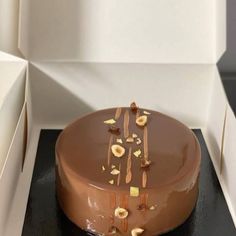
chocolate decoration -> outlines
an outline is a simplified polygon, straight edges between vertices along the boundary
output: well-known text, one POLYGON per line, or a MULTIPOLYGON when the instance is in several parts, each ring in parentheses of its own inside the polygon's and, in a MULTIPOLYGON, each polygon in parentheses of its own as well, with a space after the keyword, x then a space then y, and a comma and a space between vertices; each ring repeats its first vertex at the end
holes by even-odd
POLYGON ((68 218, 83 229, 99 234, 106 234, 111 227, 117 227, 121 235, 128 236, 133 228, 138 227, 144 228, 143 236, 160 234, 168 231, 183 223, 191 213, 196 203, 198 192, 198 179, 200 164, 200 147, 194 134, 183 124, 169 117, 158 112, 150 111, 147 125, 142 129, 135 124, 136 116, 129 108, 124 108, 116 121, 117 127, 124 127, 119 134, 122 139, 129 134, 135 133, 140 137, 146 137, 143 144, 137 146, 136 142, 130 143, 123 142, 122 146, 127 150, 123 158, 112 157, 109 147, 116 141, 112 134, 107 131, 107 126, 102 122, 116 115, 118 109, 109 109, 96 112, 79 119, 64 130, 59 137, 56 146, 56 155, 57 163, 56 172, 57 194, 60 205, 68 218), (132 180, 127 185, 127 160, 130 147, 134 150, 141 149, 145 159, 151 159, 154 163, 148 172, 148 179, 146 172, 140 168, 141 158, 132 155, 132 180), (113 208, 118 206, 128 209, 130 213, 126 220, 118 221, 112 217, 113 208), (110 173, 109 168, 113 163, 121 170, 118 177, 119 184, 109 185, 109 180, 113 178, 110 173), (138 204, 144 204, 148 206, 157 205, 156 209, 143 212, 137 210, 138 204), (130 186, 139 187, 140 197, 131 197, 129 192, 130 186), (106 165, 107 162, 109 171, 101 172, 101 166, 106 165))
POLYGON ((120 128, 117 127, 113 125, 109 126, 109 127, 108 131, 113 134, 119 135, 120 133, 120 128))

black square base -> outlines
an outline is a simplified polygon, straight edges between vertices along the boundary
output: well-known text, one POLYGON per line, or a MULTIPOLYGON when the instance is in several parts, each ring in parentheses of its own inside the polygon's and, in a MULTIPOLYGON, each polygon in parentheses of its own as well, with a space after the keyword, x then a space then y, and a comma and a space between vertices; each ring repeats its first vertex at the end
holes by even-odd
MULTIPOLYGON (((60 209, 55 196, 55 176, 54 171, 55 161, 54 156, 55 142, 61 130, 42 130, 40 137, 36 159, 30 192, 22 235, 25 236, 75 236, 92 235, 83 231, 70 222, 60 209)), ((186 222, 175 230, 164 235, 167 236, 232 236, 236 235, 236 231, 223 194, 220 186, 205 143, 200 130, 193 130, 198 138, 201 145, 202 154, 202 158, 200 178, 200 190, 197 205, 194 211, 186 222)))

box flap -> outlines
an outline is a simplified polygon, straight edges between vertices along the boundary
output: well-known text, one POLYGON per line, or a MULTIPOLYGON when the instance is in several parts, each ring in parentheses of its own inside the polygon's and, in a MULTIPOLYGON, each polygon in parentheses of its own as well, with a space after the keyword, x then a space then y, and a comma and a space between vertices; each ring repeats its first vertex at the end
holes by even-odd
POLYGON ((94 62, 129 62, 152 63, 216 63, 221 56, 225 49, 225 0, 181 0, 151 0, 147 1, 139 0, 129 0, 125 1, 111 0, 69 0, 53 1, 43 0, 39 1, 21 0, 20 9, 20 19, 19 46, 23 54, 28 58, 32 60, 68 60, 94 62))
POLYGON ((19 116, 20 112, 22 108, 25 97, 25 75, 27 63, 25 62, 1 62, 0 60, 0 131, 1 129, 0 136, 0 179, 1 175, 2 168, 4 164, 8 149, 14 133, 19 116))

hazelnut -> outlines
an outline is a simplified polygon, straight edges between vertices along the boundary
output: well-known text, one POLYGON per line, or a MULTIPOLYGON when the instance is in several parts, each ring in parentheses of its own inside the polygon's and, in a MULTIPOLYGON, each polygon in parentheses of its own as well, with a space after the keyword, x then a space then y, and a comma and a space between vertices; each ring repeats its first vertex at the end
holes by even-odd
POLYGON ((109 183, 109 184, 113 185, 114 184, 114 180, 110 180, 109 183))
POLYGON ((116 175, 120 174, 120 171, 116 169, 113 169, 111 172, 112 175, 116 175))
POLYGON ((132 236, 136 236, 140 235, 145 231, 143 229, 139 228, 134 228, 133 230, 132 228, 131 234, 132 236))
POLYGON ((147 111, 143 111, 144 114, 146 115, 150 115, 151 113, 147 111))
POLYGON ((133 143, 134 142, 134 138, 131 136, 129 136, 126 140, 127 143, 133 143))
POLYGON ((116 142, 122 144, 123 143, 122 139, 117 139, 116 142))
POLYGON ((135 155, 133 156, 139 157, 141 154, 141 150, 139 149, 133 153, 135 155))
POLYGON ((111 125, 116 123, 116 120, 112 119, 107 119, 109 120, 105 120, 104 123, 107 124, 111 124, 111 125))
POLYGON ((127 210, 123 208, 118 207, 115 209, 115 213, 114 213, 116 217, 120 219, 124 219, 127 218, 128 214, 128 211, 127 210))
POLYGON ((142 126, 142 127, 146 125, 147 121, 147 116, 145 115, 141 116, 140 116, 136 119, 136 123, 138 126, 142 126))
POLYGON ((156 206, 152 206, 148 209, 151 210, 155 210, 156 208, 156 206))
POLYGON ((138 137, 139 136, 135 133, 133 133, 132 136, 134 139, 138 137))
POLYGON ((140 138, 137 138, 136 143, 138 145, 140 145, 142 142, 140 138))
POLYGON ((115 157, 119 157, 119 158, 123 156, 125 153, 125 147, 124 149, 121 145, 115 144, 111 146, 111 148, 112 152, 115 157))

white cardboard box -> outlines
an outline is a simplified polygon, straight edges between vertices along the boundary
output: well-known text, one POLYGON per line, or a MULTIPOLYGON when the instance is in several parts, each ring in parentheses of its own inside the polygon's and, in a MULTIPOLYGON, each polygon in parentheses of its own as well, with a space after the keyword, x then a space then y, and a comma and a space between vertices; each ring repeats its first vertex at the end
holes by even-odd
MULTIPOLYGON (((158 110, 179 119, 191 128, 200 128, 203 134, 235 225, 236 223, 236 189, 234 188, 236 180, 236 148, 234 144, 236 137, 236 120, 225 94, 217 68, 216 63, 225 51, 226 33, 225 21, 226 17, 225 0, 151 0, 147 1, 139 0, 59 0, 19 0, 19 11, 6 6, 17 6, 16 0, 0 0, 1 5, 13 16, 8 18, 4 13, 0 18, 0 39, 7 37, 13 42, 17 41, 20 52, 28 61, 0 52, 0 127, 5 127, 6 121, 10 128, 6 130, 8 139, 0 139, 0 146, 5 150, 0 152, 0 174, 0 235, 13 236, 21 234, 40 130, 44 128, 61 128, 77 117, 89 112, 106 107, 125 105, 134 100, 141 106, 158 110), (18 37, 13 29, 18 25, 18 37), (19 14, 19 20, 14 21, 15 14, 19 14)), ((1 50, 9 52, 9 45, 3 46, 1 50)))

